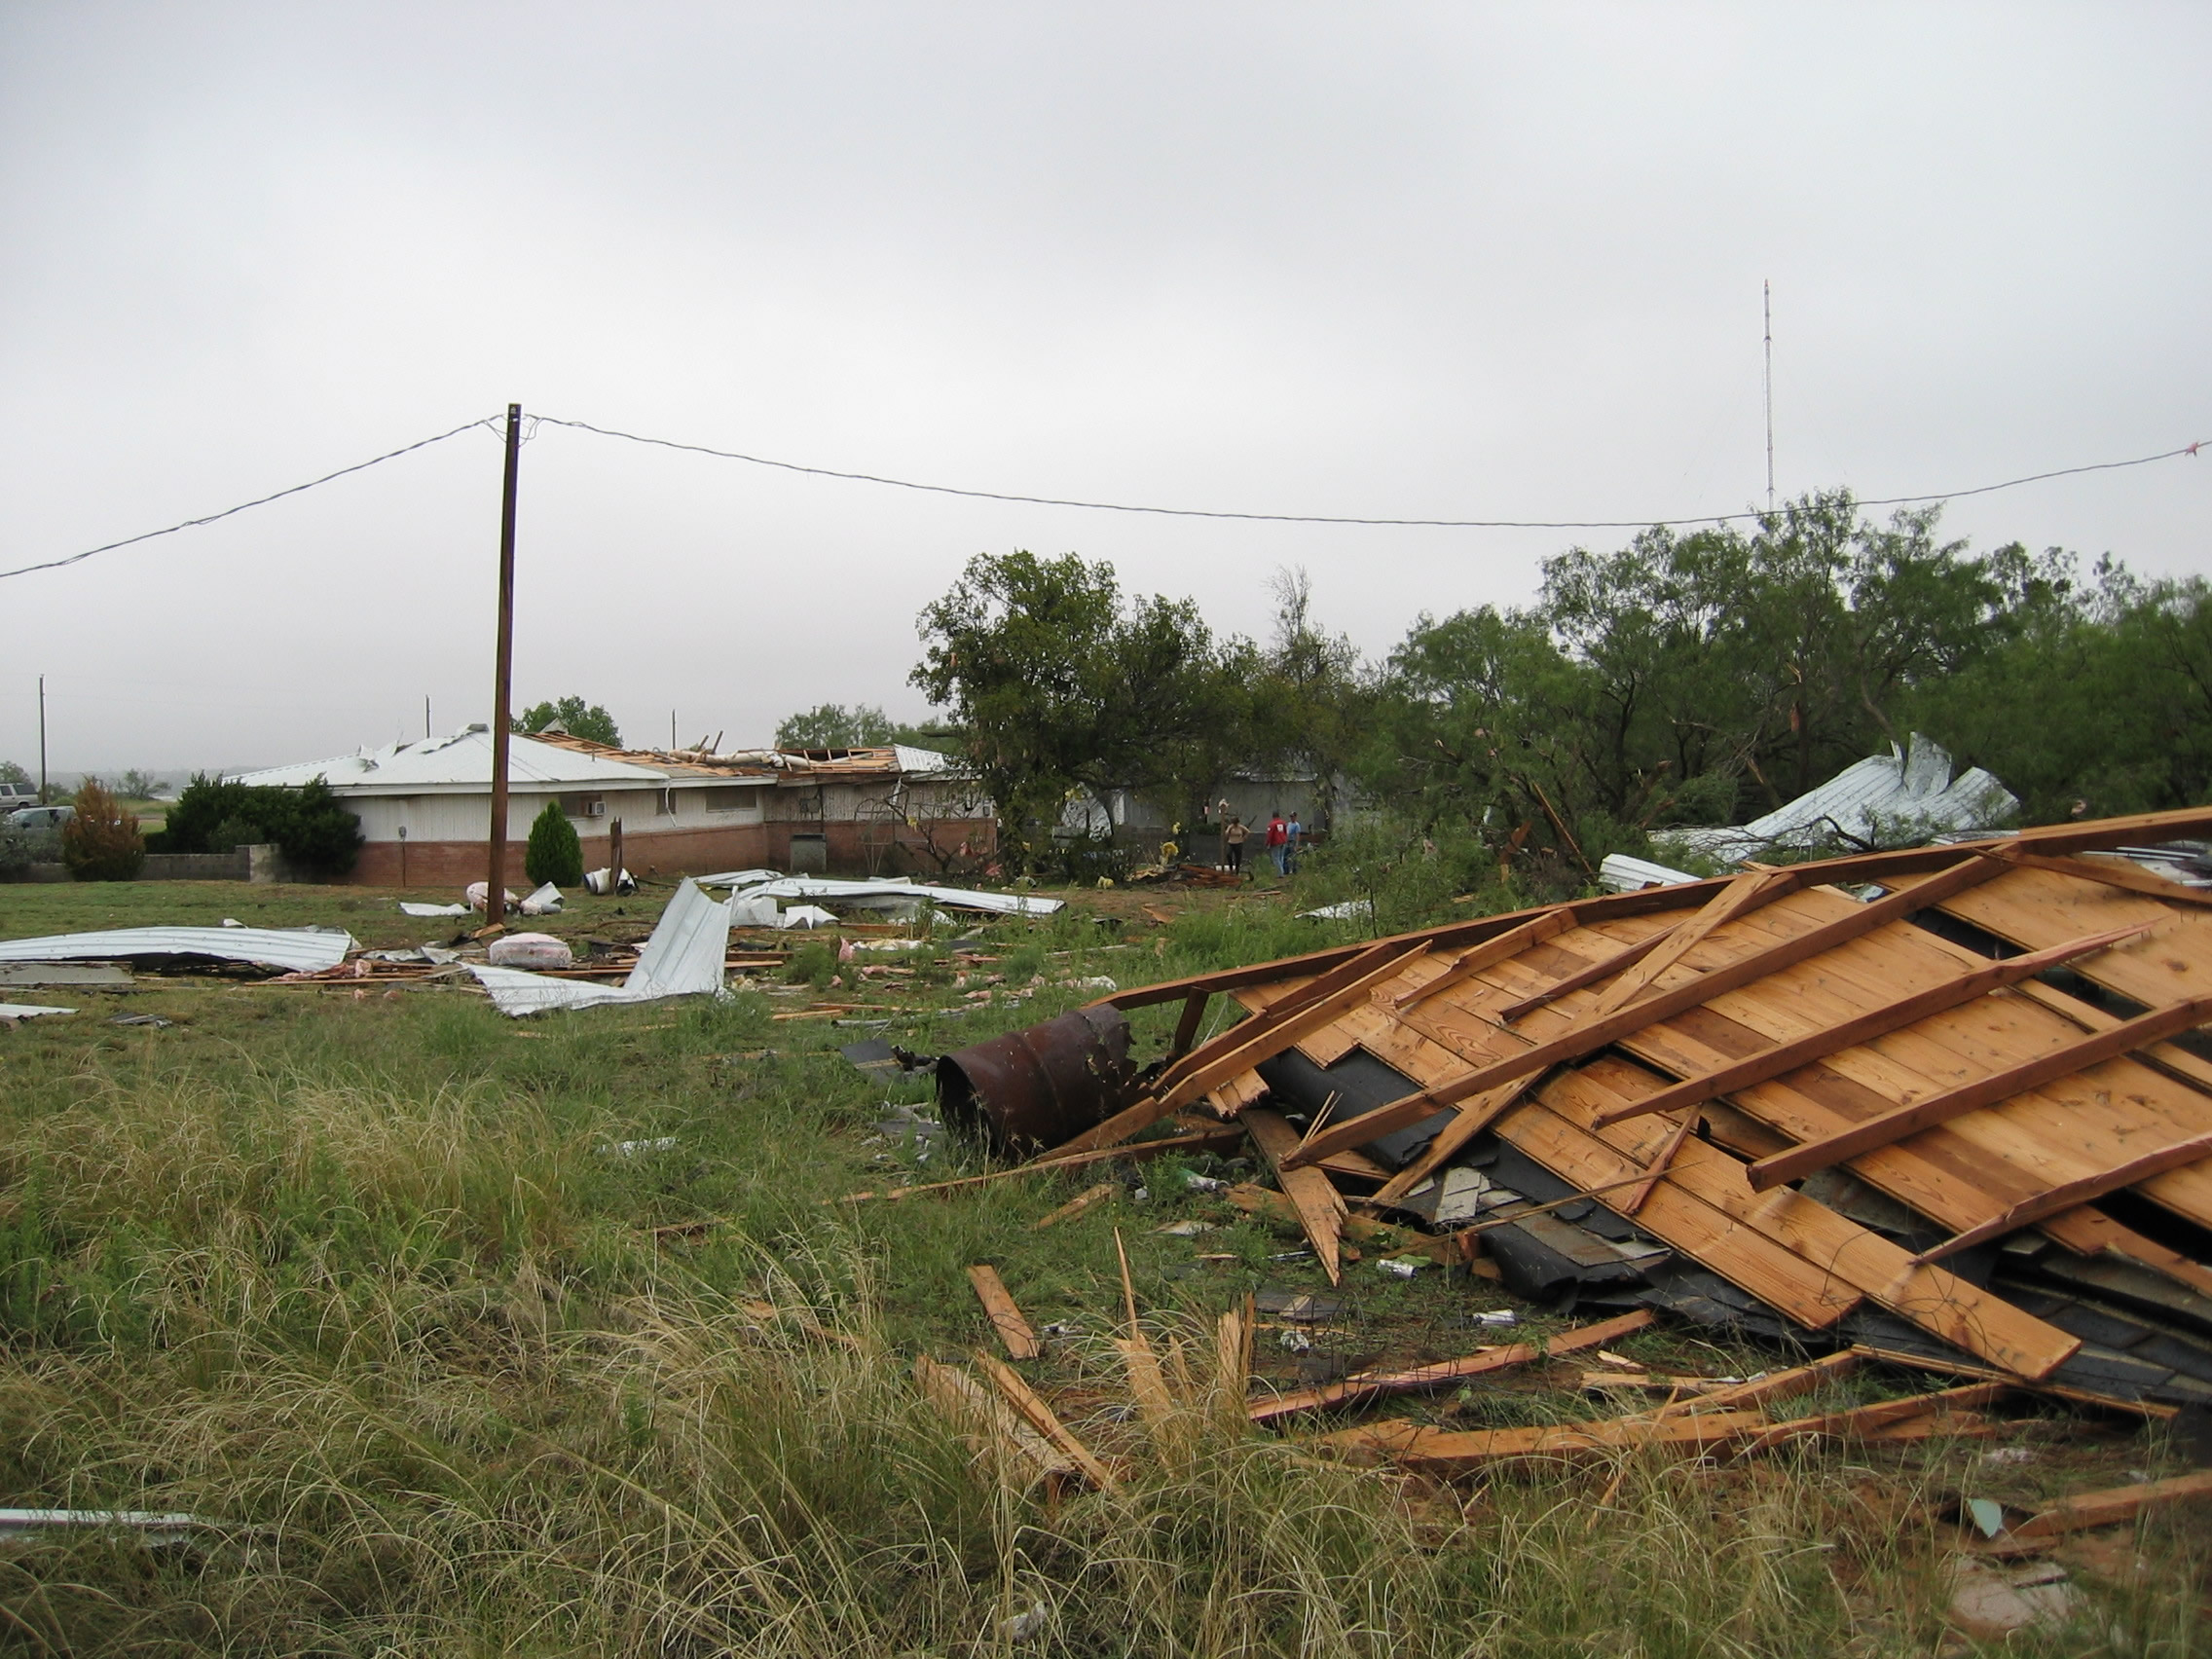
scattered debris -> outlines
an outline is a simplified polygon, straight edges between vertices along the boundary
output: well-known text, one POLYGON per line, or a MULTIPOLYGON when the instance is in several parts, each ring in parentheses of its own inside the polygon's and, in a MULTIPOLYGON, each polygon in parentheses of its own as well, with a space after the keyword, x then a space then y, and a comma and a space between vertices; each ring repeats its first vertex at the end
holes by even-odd
POLYGON ((680 1144, 677 1136, 668 1136, 650 1139, 635 1139, 612 1143, 602 1148, 603 1153, 609 1156, 629 1158, 674 1150, 680 1144))
POLYGON ((1350 920, 1354 921, 1371 919, 1374 913, 1372 900, 1357 899, 1296 913, 1299 919, 1350 920))
POLYGON ((707 898, 695 883, 685 879, 669 903, 631 972, 620 985, 602 985, 551 977, 518 969, 469 963, 467 969, 487 990, 501 1013, 518 1018, 555 1009, 578 1009, 612 1003, 635 1003, 687 995, 727 996, 723 982, 728 928, 728 907, 707 898))
POLYGON ((0 1020, 12 1023, 38 1017, 53 1015, 66 1015, 78 1013, 77 1009, 55 1006, 18 1004, 0 1004, 0 1020))
POLYGON ((0 987, 46 988, 62 987, 90 989, 129 989, 134 986, 135 980, 121 966, 105 963, 30 963, 0 962, 0 987))
POLYGON ((165 1017, 148 1014, 134 1014, 111 1016, 108 1023, 119 1026, 163 1029, 171 1027, 174 1022, 165 1017))

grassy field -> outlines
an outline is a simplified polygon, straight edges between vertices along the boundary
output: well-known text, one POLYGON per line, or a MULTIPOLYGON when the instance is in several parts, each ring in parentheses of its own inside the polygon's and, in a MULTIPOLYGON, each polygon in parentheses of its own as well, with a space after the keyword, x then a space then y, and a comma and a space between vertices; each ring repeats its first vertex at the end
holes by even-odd
MULTIPOLYGON (((0 1033, 0 1504, 187 1511, 211 1522, 193 1548, 146 1551, 126 1535, 0 1542, 0 1652, 92 1654, 1395 1655, 1931 1654, 1944 1650, 1945 1553, 1930 1513, 1961 1491, 2019 1502, 2164 1466, 2160 1445, 2111 1421, 2027 1415, 2009 1427, 2028 1461, 1990 1464, 1985 1442, 1779 1457, 1709 1469, 1646 1460, 1453 1487, 1341 1465, 1244 1425, 1209 1384, 1213 1318, 1255 1287, 1326 1288, 1286 1238, 1189 1187, 1166 1160, 1124 1170, 1115 1198, 1044 1233, 1032 1224, 1109 1168, 886 1203, 838 1200, 917 1173, 877 1125, 930 1090, 870 1081, 836 1052, 866 1032, 802 1016, 839 967, 819 943, 724 1003, 669 1003, 508 1021, 452 983, 374 991, 142 976, 129 994, 19 993, 84 1011, 0 1033), (995 1479, 915 1389, 916 1355, 958 1361, 990 1341, 964 1269, 993 1262, 1034 1324, 1058 1328, 1030 1377, 1129 1479, 1057 1503, 995 1479), (1153 1338, 1175 1356, 1179 1418, 1155 1431, 1134 1419, 1113 1338, 1122 1322, 1117 1231, 1153 1338), (1216 1224, 1194 1238, 1157 1231, 1180 1219, 1216 1224)), ((896 1006, 884 1036, 935 1053, 1088 1001, 1091 975, 1133 984, 1327 941, 1266 897, 1087 895, 1051 923, 997 922, 970 940, 1004 983, 975 1008, 940 935, 911 979, 832 993, 896 1006)), ((371 945, 417 943, 458 924, 407 921, 386 892, 179 883, 0 888, 0 937, 159 922, 343 925, 371 945)), ((2196 1653, 2207 1540, 2163 1521, 2144 1530, 2142 1573, 2078 1577, 2083 1616, 2005 1652, 2196 1653)), ((1508 1302, 1493 1283, 1430 1272, 1407 1282, 1348 1268, 1346 1316, 1313 1338, 1322 1359, 1440 1358, 1491 1340, 1468 1314, 1508 1302)), ((1563 1365, 1397 1410, 1468 1425, 1588 1413, 1563 1365)), ((578 940, 643 938, 666 895, 580 903, 546 928, 578 940)), ((1774 1359, 1654 1331, 1622 1346, 1659 1367, 1743 1372, 1774 1359)), ((1303 1361, 1262 1329, 1259 1375, 1293 1383, 1303 1361)), ((918 1167, 922 1179, 982 1167, 950 1147, 918 1167)), ((1140 1022, 1145 1053, 1163 1040, 1165 1015, 1140 1022)), ((1838 1401, 1909 1383, 1858 1380, 1838 1401)))

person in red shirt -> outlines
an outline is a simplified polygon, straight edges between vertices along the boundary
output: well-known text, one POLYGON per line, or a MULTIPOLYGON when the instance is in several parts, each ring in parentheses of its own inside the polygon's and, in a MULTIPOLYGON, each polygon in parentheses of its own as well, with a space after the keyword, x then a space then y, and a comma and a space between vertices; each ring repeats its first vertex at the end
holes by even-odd
POLYGON ((1266 845, 1279 877, 1286 875, 1286 863, 1288 834, 1286 823, 1277 809, 1272 813, 1266 835, 1266 845))

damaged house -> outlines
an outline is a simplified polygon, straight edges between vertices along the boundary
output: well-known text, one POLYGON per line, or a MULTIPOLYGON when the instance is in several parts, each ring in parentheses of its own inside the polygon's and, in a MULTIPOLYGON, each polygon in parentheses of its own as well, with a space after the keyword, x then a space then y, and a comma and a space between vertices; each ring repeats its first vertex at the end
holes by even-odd
MULTIPOLYGON (((977 784, 942 754, 898 745, 821 751, 752 750, 734 753, 620 750, 560 732, 509 738, 508 868, 521 870, 531 823, 548 801, 556 802, 577 830, 588 868, 609 861, 609 827, 621 824, 626 866, 644 875, 755 866, 872 876, 915 872, 938 876, 975 868, 996 846, 996 813, 977 784)), ((244 784, 298 787, 319 776, 356 816, 366 842, 349 880, 362 885, 457 886, 483 877, 491 808, 492 740, 488 726, 474 725, 448 737, 396 743, 372 751, 238 775, 244 784)))

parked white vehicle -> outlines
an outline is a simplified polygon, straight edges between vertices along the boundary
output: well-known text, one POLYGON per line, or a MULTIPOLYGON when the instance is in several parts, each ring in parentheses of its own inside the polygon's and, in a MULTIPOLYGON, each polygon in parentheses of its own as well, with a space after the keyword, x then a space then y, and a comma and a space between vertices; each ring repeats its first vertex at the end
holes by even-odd
POLYGON ((47 831, 57 831, 75 817, 74 806, 57 805, 22 807, 7 814, 4 822, 8 828, 30 832, 47 831))

